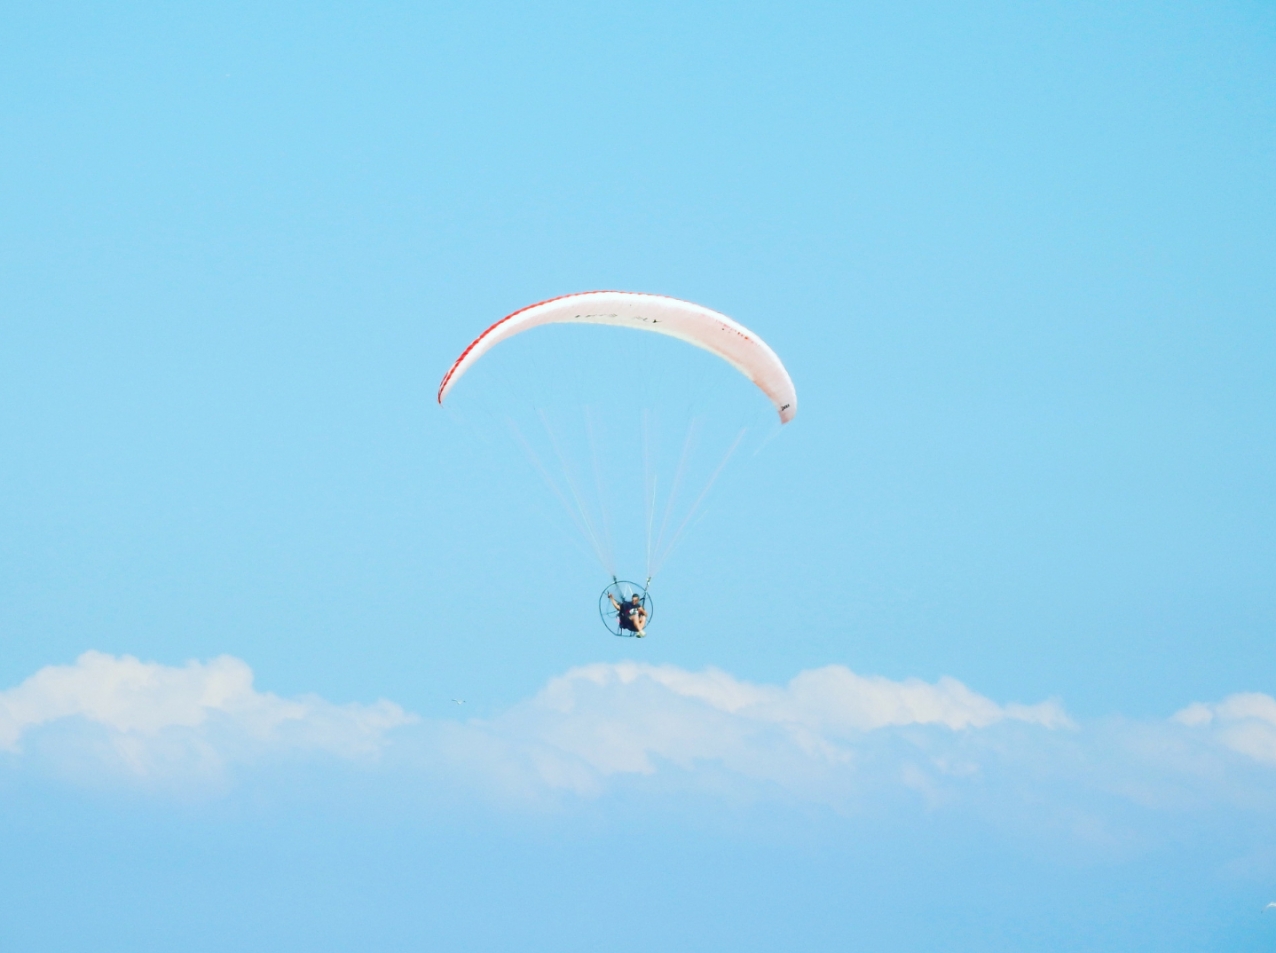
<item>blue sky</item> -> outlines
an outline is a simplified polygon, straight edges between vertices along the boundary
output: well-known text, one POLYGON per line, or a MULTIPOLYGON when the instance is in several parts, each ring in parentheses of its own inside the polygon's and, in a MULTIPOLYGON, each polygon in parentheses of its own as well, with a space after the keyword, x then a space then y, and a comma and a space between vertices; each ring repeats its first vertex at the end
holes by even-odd
MULTIPOLYGON (((0 760, 3 931, 22 949, 457 949, 1267 949, 1276 923, 1276 761, 1272 484, 1276 474, 1276 15, 1265 3, 886 5, 46 5, 0 12, 0 760), (545 490, 521 461, 479 451, 467 424, 433 404, 440 375, 475 333, 515 307, 589 287, 652 291, 705 303, 756 329, 784 358, 802 398, 798 418, 756 455, 737 461, 658 580, 659 623, 644 643, 607 637, 595 614, 602 573, 578 552, 545 490)), ((503 344, 502 369, 534 364, 569 391, 599 369, 592 340, 503 344)), ((670 354, 663 379, 700 381, 705 355, 670 354)))

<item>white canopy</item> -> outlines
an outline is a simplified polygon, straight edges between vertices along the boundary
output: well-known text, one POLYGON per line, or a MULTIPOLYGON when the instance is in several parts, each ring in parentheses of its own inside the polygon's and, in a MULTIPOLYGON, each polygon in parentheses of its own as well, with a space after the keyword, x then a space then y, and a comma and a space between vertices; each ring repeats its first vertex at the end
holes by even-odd
POLYGON ((537 326, 556 323, 575 323, 611 325, 665 334, 707 350, 731 364, 761 389, 776 407, 782 424, 791 421, 796 414, 797 402, 792 379, 774 351, 755 334, 725 315, 692 303, 660 295, 610 291, 592 291, 561 296, 523 308, 493 324, 465 349, 443 378, 438 393, 439 404, 470 367, 497 343, 537 326))

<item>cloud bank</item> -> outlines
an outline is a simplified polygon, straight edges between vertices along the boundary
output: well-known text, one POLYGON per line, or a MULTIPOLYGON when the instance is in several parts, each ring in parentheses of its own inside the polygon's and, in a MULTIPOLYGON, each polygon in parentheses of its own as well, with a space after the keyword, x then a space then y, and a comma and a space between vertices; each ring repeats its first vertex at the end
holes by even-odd
POLYGON ((125 776, 140 781, 223 781, 229 765, 265 761, 294 754, 325 755, 347 760, 373 758, 385 747, 389 730, 418 721, 392 702, 336 705, 314 695, 288 699, 254 689, 252 672, 246 662, 227 656, 177 667, 89 651, 70 665, 45 667, 14 688, 0 692, 0 749, 21 757, 29 741, 73 775, 87 778, 96 775, 125 776))
MULTIPOLYGON (((1057 700, 1028 704, 997 702, 946 676, 933 683, 862 676, 838 664, 802 672, 784 684, 754 684, 713 668, 699 671, 629 662, 578 666, 550 680, 537 694, 487 719, 422 719, 389 702, 337 704, 314 695, 286 698, 255 688, 250 666, 231 656, 173 666, 88 651, 71 665, 49 666, 0 694, 0 765, 11 771, 42 770, 79 783, 122 782, 146 789, 186 789, 222 793, 256 770, 303 763, 384 773, 384 780, 408 791, 450 790, 490 800, 534 804, 598 798, 615 791, 694 792, 714 798, 778 799, 848 811, 884 805, 927 811, 953 804, 980 804, 993 815, 1032 805, 1037 824, 1049 804, 1059 817, 1080 817, 1080 804, 1112 816, 1126 810, 1180 813, 1225 804, 1251 811, 1276 810, 1276 699, 1266 694, 1235 694, 1215 703, 1194 703, 1163 720, 1104 719, 1076 724, 1057 700)), ((1088 816, 1074 822, 1098 831, 1104 824, 1088 816)))
POLYGON ((1074 727, 1059 702, 1000 705, 948 677, 934 683, 861 676, 838 664, 802 672, 785 685, 756 685, 711 668, 701 672, 629 662, 581 666, 551 680, 534 698, 489 721, 473 721, 449 732, 448 758, 478 770, 494 770, 499 781, 523 793, 556 789, 590 797, 604 792, 609 780, 626 776, 651 777, 672 769, 684 775, 704 770, 823 801, 845 796, 863 774, 872 735, 914 728, 952 737, 1011 722, 1048 732, 1074 727))
POLYGON ((1236 693, 1216 704, 1194 703, 1173 715, 1173 721, 1203 733, 1224 747, 1262 764, 1276 766, 1276 698, 1262 693, 1236 693))

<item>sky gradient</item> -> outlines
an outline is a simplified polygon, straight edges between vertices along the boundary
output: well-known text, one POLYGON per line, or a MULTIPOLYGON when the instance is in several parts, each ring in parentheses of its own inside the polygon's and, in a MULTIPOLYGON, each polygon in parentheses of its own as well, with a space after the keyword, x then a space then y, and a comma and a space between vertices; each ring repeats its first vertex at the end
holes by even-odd
MULTIPOLYGON (((1276 886, 1276 504, 1276 14, 1267 3, 977 4, 628 5, 50 4, 0 11, 0 800, 1 888, 13 899, 0 930, 23 949, 489 949, 1260 950, 1274 942, 1276 886), (720 310, 761 334, 788 365, 802 404, 796 421, 727 475, 657 581, 658 623, 643 643, 607 637, 595 610, 604 575, 576 547, 534 473, 479 450, 464 421, 433 403, 439 379, 466 343, 498 317, 536 300, 595 287, 666 293, 720 310)), ((565 399, 604 371, 591 339, 504 343, 492 375, 514 391, 548 373, 565 399)), ((665 381, 711 381, 702 353, 652 357, 665 381)))

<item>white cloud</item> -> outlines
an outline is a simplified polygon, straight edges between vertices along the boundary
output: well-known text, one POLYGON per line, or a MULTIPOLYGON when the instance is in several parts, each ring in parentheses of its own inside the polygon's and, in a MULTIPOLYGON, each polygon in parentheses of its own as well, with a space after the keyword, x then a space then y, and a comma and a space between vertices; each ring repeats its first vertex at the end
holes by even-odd
POLYGON ((697 700, 714 709, 756 721, 807 726, 838 735, 892 726, 935 723, 955 730, 987 726, 1008 718, 1052 728, 1071 726, 1071 722, 1055 700, 1031 706, 1013 704, 1003 707, 947 676, 933 685, 914 678, 898 682, 879 676, 865 677, 837 664, 800 673, 785 686, 757 686, 737 679, 713 667, 698 674, 674 667, 625 662, 617 664, 597 664, 575 668, 552 680, 537 699, 543 707, 564 712, 572 710, 578 688, 587 684, 601 687, 629 685, 645 678, 677 696, 697 700))
POLYGON ((70 665, 45 667, 14 688, 0 692, 0 749, 20 753, 26 740, 40 735, 40 729, 73 726, 60 734, 60 762, 79 776, 85 773, 87 760, 144 780, 184 776, 219 777, 229 763, 289 752, 321 752, 343 758, 364 758, 375 755, 385 744, 388 730, 417 720, 392 703, 336 705, 312 695, 288 699, 254 689, 252 671, 243 661, 227 656, 177 667, 89 651, 70 665), (73 725, 89 730, 76 737, 73 725))
POLYGON ((1014 802, 1035 818, 1047 803, 1120 803, 1151 811, 1185 811, 1225 802, 1252 806, 1270 803, 1270 769, 1276 766, 1276 699, 1264 694, 1235 694, 1215 703, 1194 703, 1166 720, 1101 719, 1076 726, 1056 700, 1032 704, 999 703, 948 677, 931 682, 860 675, 838 664, 801 672, 784 684, 751 683, 714 668, 699 671, 630 662, 579 666, 549 680, 538 694, 487 719, 423 721, 393 703, 337 704, 312 695, 285 698, 255 689, 249 665, 231 656, 173 666, 88 651, 72 665, 48 666, 0 695, 0 747, 10 767, 43 765, 84 784, 120 777, 144 786, 218 791, 248 767, 314 757, 371 764, 380 758, 415 790, 426 778, 446 788, 519 800, 569 795, 590 797, 639 784, 647 791, 693 789, 716 796, 779 797, 843 809, 866 803, 942 805, 965 801, 997 815, 1014 802))
POLYGON ((1229 696, 1215 704, 1195 703, 1177 712, 1172 719, 1178 723, 1208 734, 1224 747, 1262 764, 1276 765, 1276 698, 1262 693, 1237 693, 1229 696))
MULTIPOLYGON (((500 777, 522 789, 541 787, 594 795, 603 789, 608 778, 625 775, 652 776, 665 764, 688 772, 701 767, 826 800, 842 797, 862 776, 855 766, 868 735, 888 729, 921 728, 953 735, 1013 722, 1047 731, 1074 726, 1058 702, 1000 705, 948 677, 934 683, 861 676, 837 664, 801 673, 785 685, 753 685, 714 668, 694 673, 676 667, 628 663, 583 665, 551 680, 536 697, 487 722, 472 722, 453 739, 453 751, 472 751, 478 761, 500 760, 500 777)), ((932 755, 913 745, 926 770, 942 775, 969 776, 979 767, 946 751, 932 755)), ((896 765, 896 774, 916 779, 918 764, 896 765)))

